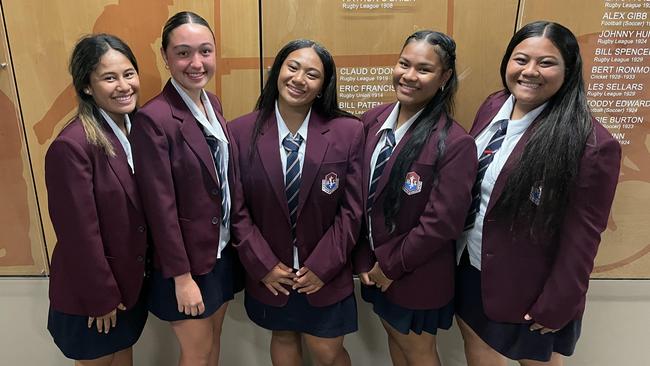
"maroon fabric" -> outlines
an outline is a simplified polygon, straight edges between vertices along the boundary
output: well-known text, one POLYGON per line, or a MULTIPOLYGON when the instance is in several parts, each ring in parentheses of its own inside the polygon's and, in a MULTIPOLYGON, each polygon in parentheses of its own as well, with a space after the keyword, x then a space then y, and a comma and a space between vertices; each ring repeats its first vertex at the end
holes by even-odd
POLYGON ((117 138, 108 126, 104 124, 104 131, 113 145, 117 156, 111 158, 102 150, 88 143, 80 120, 76 119, 63 130, 50 146, 45 158, 45 175, 50 216, 58 240, 51 260, 50 293, 51 307, 66 314, 89 316, 100 316, 112 311, 121 302, 129 309, 137 302, 143 280, 147 242, 145 220, 141 208, 140 198, 123 149, 117 138))
MULTIPOLYGON (((587 141, 574 187, 571 191, 565 217, 557 239, 553 241, 543 235, 531 236, 527 224, 500 220, 492 210, 502 193, 508 177, 520 157, 537 121, 525 132, 504 166, 495 184, 485 216, 483 230, 481 265, 482 294, 486 316, 495 321, 517 323, 523 323, 526 312, 537 322, 551 328, 561 328, 572 320, 580 318, 584 310, 586 293, 601 234, 605 230, 618 179, 621 157, 620 145, 598 121, 593 120, 593 131, 587 141)), ((470 133, 475 137, 487 126, 509 96, 506 91, 500 91, 488 97, 479 110, 470 133)))
MULTIPOLYGON (((325 284, 324 288, 306 298, 312 306, 325 306, 340 301, 352 293, 353 287, 350 254, 358 236, 362 209, 361 165, 364 137, 361 123, 351 118, 339 118, 327 120, 312 109, 306 144, 306 149, 301 178, 296 228, 297 243, 301 265, 310 268, 325 284), (322 182, 327 174, 334 172, 338 177, 340 187, 330 194, 323 191, 322 182)), ((280 261, 291 267, 293 262, 293 250, 287 201, 285 196, 284 173, 281 165, 276 117, 274 113, 265 123, 256 144, 254 154, 250 160, 251 136, 257 114, 256 112, 241 117, 228 124, 233 140, 236 153, 236 174, 238 178, 233 201, 232 230, 235 245, 247 273, 246 289, 253 297, 269 305, 280 306, 286 304, 288 297, 282 294, 275 296, 259 281, 280 261)))
MULTIPOLYGON (((169 278, 189 272, 194 275, 201 275, 210 272, 214 266, 218 249, 221 217, 221 194, 211 153, 203 133, 196 120, 172 84, 168 82, 162 92, 140 109, 136 115, 131 133, 136 171, 136 179, 141 195, 148 222, 151 227, 154 247, 154 266, 162 271, 164 277, 169 278)), ((221 114, 221 105, 216 96, 208 93, 211 104, 226 134, 225 120, 221 114)), ((229 176, 232 176, 232 163, 229 163, 229 176)))
MULTIPOLYGON (((376 260, 386 275, 394 281, 386 292, 386 297, 393 303, 411 309, 429 309, 442 307, 452 299, 454 291, 454 263, 455 241, 461 233, 466 215, 471 201, 471 189, 476 175, 477 157, 474 140, 454 121, 446 139, 444 154, 438 166, 438 184, 434 187, 433 165, 437 156, 438 130, 431 136, 409 170, 418 174, 422 183, 421 192, 407 195, 403 190, 400 194, 401 206, 395 218, 395 230, 390 234, 385 224, 384 203, 390 173, 400 152, 411 136, 412 127, 405 135, 396 147, 378 183, 376 198, 371 214, 372 229, 375 252, 370 249, 365 225, 355 255, 355 272, 369 271, 376 260)), ((395 104, 389 104, 372 109, 362 117, 367 133, 364 161, 364 190, 367 191, 371 172, 370 165, 372 155, 380 136, 376 134, 390 114, 395 104)), ((445 121, 441 120, 439 126, 443 125, 445 121)))

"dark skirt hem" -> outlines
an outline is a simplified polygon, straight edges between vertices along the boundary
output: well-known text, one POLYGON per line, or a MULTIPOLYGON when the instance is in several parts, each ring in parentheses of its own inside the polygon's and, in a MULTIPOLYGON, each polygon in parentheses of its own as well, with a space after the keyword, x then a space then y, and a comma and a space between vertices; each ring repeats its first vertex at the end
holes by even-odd
POLYGON ((215 313, 221 306, 234 298, 234 283, 232 254, 233 250, 229 244, 222 251, 222 255, 220 259, 216 260, 215 265, 210 272, 203 275, 192 276, 200 290, 205 308, 205 310, 202 314, 195 316, 187 315, 178 311, 178 307, 175 292, 175 287, 173 278, 164 278, 161 271, 154 269, 151 278, 151 288, 148 305, 149 310, 153 315, 162 320, 167 322, 194 319, 204 319, 209 317, 215 313))
POLYGON ((356 299, 353 294, 337 303, 322 307, 316 307, 309 304, 307 300, 307 295, 291 291, 287 304, 281 307, 277 307, 265 304, 254 298, 249 294, 245 293, 245 308, 250 319, 260 327, 273 331, 291 331, 309 334, 313 336, 324 338, 334 338, 358 331, 356 299))
POLYGON ((574 353, 575 347, 581 331, 581 319, 577 319, 570 322, 556 333, 548 333, 543 335, 537 331, 530 331, 528 323, 506 323, 490 320, 485 314, 482 301, 481 288, 481 272, 466 261, 459 266, 457 275, 456 310, 458 315, 480 338, 501 355, 513 360, 527 359, 544 362, 549 361, 553 352, 566 356, 570 356, 574 353))
POLYGON ((423 331, 436 336, 438 329, 449 330, 453 323, 454 307, 454 303, 453 299, 447 304, 440 308, 433 309, 419 310, 409 309, 393 303, 387 299, 384 293, 379 289, 375 287, 361 285, 361 292, 362 298, 367 302, 373 304, 373 312, 399 332, 406 335, 411 332, 420 335, 423 331))

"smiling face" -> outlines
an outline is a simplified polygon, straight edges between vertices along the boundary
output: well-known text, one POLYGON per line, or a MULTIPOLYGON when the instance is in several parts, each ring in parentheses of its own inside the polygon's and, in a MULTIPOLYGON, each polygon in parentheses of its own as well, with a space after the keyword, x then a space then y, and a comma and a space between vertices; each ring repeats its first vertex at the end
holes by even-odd
POLYGON ((414 111, 422 109, 448 80, 452 73, 452 70, 445 70, 439 56, 436 52, 435 47, 426 41, 414 41, 409 43, 403 48, 398 61, 393 70, 393 84, 401 107, 414 111))
POLYGON ((135 109, 138 97, 140 87, 138 74, 134 67, 127 57, 120 52, 110 48, 100 59, 100 61, 90 75, 90 82, 83 92, 92 96, 97 106, 105 110, 116 123, 123 121, 124 114, 131 113, 135 109))
POLYGON ((188 93, 195 101, 199 100, 200 92, 206 85, 215 73, 216 67, 215 42, 211 31, 206 27, 202 25, 190 23, 186 23, 179 26, 171 31, 166 49, 161 50, 165 62, 168 66, 172 76, 188 93))
POLYGON ((514 48, 506 66, 505 77, 506 84, 509 90, 514 96, 516 100, 512 118, 520 117, 549 100, 562 86, 565 76, 565 62, 560 52, 548 38, 539 36, 525 39, 514 48))
POLYGON ((291 108, 303 112, 309 109, 315 99, 321 91, 324 83, 324 67, 320 58, 314 49, 310 47, 306 47, 291 52, 284 61, 280 69, 277 82, 278 92, 278 102, 281 108, 291 108))

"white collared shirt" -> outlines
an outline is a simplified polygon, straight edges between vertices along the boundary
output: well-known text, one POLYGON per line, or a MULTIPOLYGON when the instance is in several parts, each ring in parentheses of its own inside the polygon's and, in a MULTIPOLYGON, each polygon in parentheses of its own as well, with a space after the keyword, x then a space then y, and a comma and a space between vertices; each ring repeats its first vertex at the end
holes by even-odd
POLYGON ((473 228, 464 232, 458 240, 457 253, 457 261, 460 261, 460 256, 467 245, 470 262, 476 269, 481 269, 482 234, 483 222, 492 192, 497 179, 503 167, 517 144, 527 129, 541 113, 545 107, 546 103, 532 110, 519 120, 510 120, 515 100, 512 94, 506 101, 490 123, 476 138, 477 154, 480 157, 494 134, 498 129, 499 121, 508 120, 506 134, 502 145, 494 155, 492 162, 488 166, 481 184, 481 193, 479 210, 473 228))
MULTIPOLYGON (((275 111, 276 121, 277 121, 279 149, 283 172, 283 176, 286 174, 287 154, 283 146, 283 141, 286 136, 291 135, 291 133, 281 115, 278 106, 277 99, 275 105, 275 111)), ((296 138, 298 134, 302 137, 303 141, 298 150, 299 174, 302 175, 302 171, 306 149, 308 130, 309 121, 311 113, 311 107, 297 132, 292 137, 296 138)), ((298 248, 294 246, 293 251, 293 268, 300 269, 300 265, 298 253, 298 248)))
MULTIPOLYGON (((374 150, 371 158, 370 167, 371 175, 369 181, 369 189, 373 179, 372 174, 374 171, 377 160, 380 153, 387 141, 387 134, 383 132, 386 130, 393 130, 395 137, 395 145, 393 151, 422 112, 423 108, 416 113, 398 128, 396 130, 397 120, 399 115, 400 105, 398 101, 393 109, 376 134, 381 136, 374 150)), ((374 250, 374 245, 372 237, 371 222, 370 216, 368 216, 368 237, 371 248, 374 250)), ((381 174, 389 174, 385 169, 381 174)))
MULTIPOLYGON (((229 152, 228 147, 229 143, 227 138, 205 91, 201 89, 201 100, 207 114, 207 118, 201 110, 180 85, 171 77, 171 83, 179 94, 186 105, 194 117, 201 125, 206 133, 214 137, 219 141, 220 161, 219 163, 225 173, 225 188, 222 193, 226 196, 226 214, 228 218, 230 214, 231 201, 228 178, 227 177, 229 157, 229 152)), ((221 220, 221 226, 217 258, 221 258, 221 253, 230 240, 230 228, 224 225, 224 220, 221 220)), ((215 172, 217 177, 220 176, 215 163, 215 172)))
MULTIPOLYGON (((98 108, 102 116, 116 136, 122 147, 125 153, 129 167, 130 167, 131 173, 134 173, 134 166, 131 145, 128 138, 112 119, 102 108, 98 108)), ((131 125, 130 119, 128 114, 124 114, 124 118, 125 126, 127 133, 130 133, 131 125)))

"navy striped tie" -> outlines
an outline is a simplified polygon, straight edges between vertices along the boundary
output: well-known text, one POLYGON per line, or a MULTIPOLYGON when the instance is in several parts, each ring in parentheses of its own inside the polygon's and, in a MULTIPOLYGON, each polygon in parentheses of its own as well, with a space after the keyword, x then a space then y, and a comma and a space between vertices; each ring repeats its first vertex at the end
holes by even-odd
POLYGON ((385 144, 380 151, 375 164, 368 193, 367 208, 368 213, 370 213, 375 196, 376 190, 384 169, 392 153, 395 146, 395 137, 393 129, 386 129, 384 133, 385 133, 386 140, 385 144))
POLYGON ((227 181, 227 175, 221 164, 221 160, 220 147, 217 138, 211 135, 205 135, 206 140, 210 148, 214 161, 218 177, 221 193, 222 222, 225 227, 227 227, 229 223, 229 211, 227 199, 226 185, 227 181))
POLYGON ((497 124, 499 125, 498 129, 494 134, 483 152, 479 158, 478 163, 478 170, 476 179, 472 189, 472 202, 465 223, 464 232, 473 228, 480 208, 481 194, 481 185, 486 171, 491 162, 493 161, 494 155, 500 148, 506 135, 508 120, 500 120, 497 124))
POLYGON ((299 156, 298 151, 304 139, 298 134, 293 138, 289 133, 283 140, 282 144, 287 154, 285 180, 285 192, 287 200, 291 226, 292 237, 294 248, 296 247, 296 237, 295 232, 299 197, 300 179, 301 178, 299 156))

